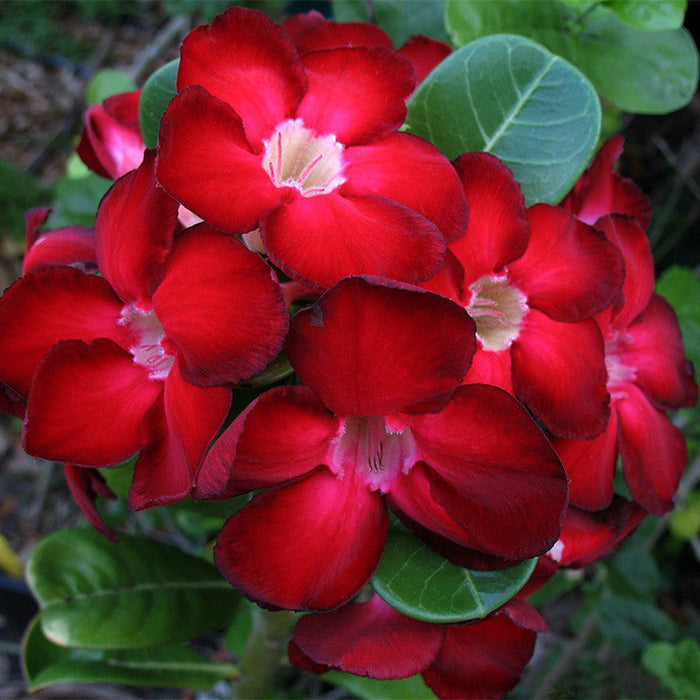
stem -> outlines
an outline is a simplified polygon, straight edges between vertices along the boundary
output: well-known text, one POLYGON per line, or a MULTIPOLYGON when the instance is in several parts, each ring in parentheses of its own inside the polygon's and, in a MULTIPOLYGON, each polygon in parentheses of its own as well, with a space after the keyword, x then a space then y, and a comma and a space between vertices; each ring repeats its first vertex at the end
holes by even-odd
POLYGON ((254 620, 252 630, 239 666, 243 679, 232 687, 233 698, 269 698, 275 674, 286 651, 286 644, 297 615, 288 611, 271 612, 256 606, 253 611, 254 620))

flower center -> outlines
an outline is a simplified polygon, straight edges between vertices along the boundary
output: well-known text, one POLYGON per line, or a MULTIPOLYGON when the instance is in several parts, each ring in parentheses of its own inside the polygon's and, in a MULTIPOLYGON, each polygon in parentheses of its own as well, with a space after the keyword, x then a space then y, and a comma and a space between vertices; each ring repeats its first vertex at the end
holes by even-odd
POLYGON ((133 357, 134 363, 145 368, 151 379, 164 380, 168 375, 174 362, 174 356, 166 352, 162 342, 166 338, 164 330, 154 310, 145 311, 138 308, 134 302, 123 307, 120 318, 119 324, 127 327, 132 333, 136 341, 129 349, 133 357))
POLYGON ((341 432, 333 441, 329 457, 330 466, 339 477, 347 469, 352 469, 360 472, 371 490, 379 490, 385 493, 389 492, 392 482, 401 473, 407 474, 415 462, 415 442, 410 429, 406 427, 398 430, 389 430, 383 417, 358 417, 352 416, 345 419, 341 432))
POLYGON ((633 382, 638 374, 636 368, 625 363, 625 357, 627 350, 634 342, 633 337, 628 333, 620 331, 615 331, 606 339, 605 348, 605 363, 608 377, 607 382, 607 387, 613 399, 625 398, 626 393, 620 385, 624 383, 633 382))
POLYGON ((466 309, 476 324, 476 335, 481 342, 484 350, 496 352, 507 349, 518 336, 523 320, 529 309, 526 296, 522 291, 510 284, 507 276, 486 276, 482 277, 470 286, 472 297, 466 309))
POLYGON ((343 175, 344 162, 343 157, 344 148, 331 133, 320 137, 313 131, 305 127, 301 119, 286 121, 277 126, 270 138, 264 141, 264 150, 262 166, 276 187, 294 187, 305 197, 311 197, 331 192, 345 182, 343 175))

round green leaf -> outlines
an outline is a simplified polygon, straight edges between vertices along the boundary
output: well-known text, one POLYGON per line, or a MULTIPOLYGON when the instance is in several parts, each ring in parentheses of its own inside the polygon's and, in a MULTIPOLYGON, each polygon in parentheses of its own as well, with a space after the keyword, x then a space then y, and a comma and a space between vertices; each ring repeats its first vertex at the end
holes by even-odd
POLYGON ((146 82, 143 87, 139 104, 139 117, 142 136, 147 148, 156 148, 160 121, 161 117, 168 103, 176 94, 176 81, 179 64, 179 59, 175 59, 163 66, 152 74, 146 82))
POLYGON ((196 637, 211 629, 225 626, 235 612, 238 596, 234 589, 224 581, 215 567, 207 562, 173 547, 143 538, 121 535, 118 544, 114 544, 92 529, 80 528, 55 532, 34 548, 27 563, 27 581, 42 609, 41 620, 44 634, 56 644, 94 649, 137 648, 182 641, 196 637))
POLYGON ((146 686, 206 689, 211 687, 220 680, 237 676, 239 671, 234 665, 212 663, 184 646, 172 645, 143 649, 115 650, 91 650, 57 646, 43 635, 40 616, 33 620, 25 635, 23 647, 23 664, 30 691, 59 684, 70 683, 107 683, 146 686))
POLYGON ((482 571, 470 570, 451 563, 428 547, 425 543, 402 528, 392 528, 379 566, 372 580, 373 589, 390 605, 408 616, 434 623, 452 623, 485 617, 513 597, 527 582, 536 565, 536 559, 528 560, 511 568, 494 571, 482 571))
POLYGON ((408 103, 407 130, 433 142, 451 159, 465 151, 485 151, 495 154, 510 167, 529 204, 536 202, 558 203, 571 188, 592 158, 600 130, 601 118, 600 103, 593 87, 577 69, 539 45, 522 37, 507 35, 497 35, 479 39, 455 52, 439 65, 418 88, 408 103))

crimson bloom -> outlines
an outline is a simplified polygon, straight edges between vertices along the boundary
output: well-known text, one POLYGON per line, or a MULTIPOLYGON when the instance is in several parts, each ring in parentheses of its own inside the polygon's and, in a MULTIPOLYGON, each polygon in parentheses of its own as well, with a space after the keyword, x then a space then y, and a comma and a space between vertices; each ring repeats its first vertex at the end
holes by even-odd
POLYGON ((0 300, 0 380, 26 402, 23 442, 29 454, 74 465, 94 467, 119 463, 140 451, 130 495, 130 507, 139 508, 180 499, 190 493, 194 474, 207 447, 224 420, 230 403, 230 389, 215 385, 234 382, 260 371, 280 350, 288 324, 280 289, 266 264, 232 237, 202 225, 175 235, 178 204, 156 185, 153 176, 154 153, 148 153, 141 167, 118 180, 100 204, 96 222, 96 255, 101 277, 59 264, 32 270, 12 285, 0 300))
POLYGON ((348 275, 369 274, 410 282, 429 278, 443 265, 446 242, 464 234, 467 212, 464 194, 450 163, 431 143, 398 131, 406 115, 406 100, 416 84, 411 62, 385 46, 356 46, 309 51, 301 56, 285 31, 260 12, 232 7, 207 26, 196 28, 183 41, 177 81, 178 93, 162 117, 158 145, 157 178, 177 200, 213 226, 237 235, 258 229, 270 260, 292 278, 326 288, 348 275))
POLYGON ((556 435, 571 437, 593 437, 603 431, 609 415, 609 398, 605 384, 604 343, 593 316, 616 300, 623 278, 623 265, 619 251, 603 234, 577 220, 572 214, 560 207, 538 204, 527 210, 519 187, 508 168, 495 157, 485 153, 467 153, 455 161, 470 207, 470 219, 465 237, 450 244, 450 258, 444 272, 423 285, 458 300, 475 320, 479 345, 466 381, 491 383, 513 393, 556 435))
POLYGON ((406 522, 431 531, 475 555, 517 561, 545 552, 558 537, 559 519, 567 500, 567 479, 549 444, 523 408, 509 394, 490 386, 459 386, 474 350, 474 326, 465 311, 449 300, 422 290, 387 286, 374 279, 352 278, 341 281, 312 307, 299 312, 292 321, 287 344, 288 357, 304 385, 276 388, 259 397, 232 424, 211 449, 198 476, 196 496, 229 496, 256 489, 264 489, 225 524, 215 547, 215 561, 228 580, 248 596, 267 605, 295 609, 329 609, 348 601, 366 584, 378 564, 387 535, 389 506, 406 522))

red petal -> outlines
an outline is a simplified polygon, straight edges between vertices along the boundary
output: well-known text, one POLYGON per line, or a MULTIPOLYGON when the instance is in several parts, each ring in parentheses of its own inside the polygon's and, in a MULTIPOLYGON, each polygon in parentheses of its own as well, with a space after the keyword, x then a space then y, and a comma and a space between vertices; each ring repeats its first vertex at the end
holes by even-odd
POLYGON ((264 216, 261 223, 262 237, 271 260, 294 279, 313 281, 318 287, 327 288, 345 277, 364 274, 411 282, 426 279, 438 271, 444 260, 445 246, 442 234, 434 224, 402 204, 379 196, 342 196, 336 193, 309 198, 298 196, 291 203, 275 208, 264 216))
POLYGON ((108 97, 103 101, 103 106, 108 114, 122 125, 135 131, 140 131, 139 108, 141 89, 127 92, 115 94, 108 97))
POLYGON ((215 17, 211 26, 200 26, 189 33, 183 42, 177 84, 178 91, 188 86, 199 85, 211 94, 232 106, 243 121, 247 138, 255 148, 260 148, 263 140, 268 137, 276 125, 290 117, 306 89, 306 79, 296 49, 285 32, 262 12, 234 7, 215 17))
MULTIPOLYGON (((431 495, 473 539, 461 543, 494 556, 516 560, 524 559, 546 552, 558 538, 560 518, 568 500, 567 479, 559 461, 547 440, 527 413, 510 395, 498 389, 484 385, 461 386, 440 413, 410 417, 407 421, 416 443, 416 457, 428 465, 433 473, 429 475, 431 495)), ((409 516, 421 522, 414 512, 409 516)))
POLYGON ((309 82, 308 90, 296 111, 296 116, 303 119, 305 126, 321 134, 334 134, 344 146, 359 145, 378 140, 394 132, 403 124, 406 114, 406 101, 415 87, 415 77, 410 61, 383 46, 329 49, 307 53, 302 58, 309 82))
POLYGON ((613 483, 618 454, 617 438, 618 430, 617 412, 612 411, 605 431, 599 436, 590 440, 554 440, 553 445, 562 462, 570 480, 570 500, 576 506, 590 510, 600 510, 609 506, 614 496, 613 483))
POLYGON ((299 52, 303 54, 309 51, 354 46, 372 46, 379 45, 392 48, 391 38, 378 26, 364 22, 355 22, 339 23, 327 20, 317 11, 313 10, 308 12, 294 15, 285 20, 282 26, 295 44, 299 52))
POLYGON ((324 404, 339 416, 382 416, 399 411, 437 410, 447 401, 468 368, 475 345, 473 323, 464 310, 449 300, 421 290, 393 288, 362 278, 351 278, 341 282, 323 296, 314 307, 299 312, 293 319, 287 344, 288 357, 303 382, 311 386, 324 404))
POLYGON ((72 267, 55 266, 41 269, 25 275, 6 290, 0 302, 0 378, 19 394, 26 397, 35 367, 45 353, 60 340, 77 339, 88 342, 101 337, 110 338, 124 347, 129 347, 132 339, 118 323, 123 306, 105 279, 84 273, 72 267))
POLYGON ((23 263, 23 274, 49 265, 79 265, 87 270, 95 267, 96 253, 96 243, 94 231, 88 227, 75 225, 47 231, 37 236, 32 245, 26 252, 23 263))
POLYGON ((262 166, 261 157, 252 153, 239 116, 229 105, 211 96, 199 87, 195 86, 182 91, 170 103, 161 120, 156 174, 159 182, 183 205, 216 227, 237 234, 248 232, 257 226, 261 213, 280 202, 280 193, 262 166))
POLYGON ((164 383, 163 401, 155 403, 146 420, 148 446, 142 451, 135 468, 133 480, 129 493, 129 507, 134 510, 175 502, 187 496, 193 489, 194 477, 209 444, 214 438, 225 420, 231 401, 231 390, 226 387, 199 388, 183 380, 176 362, 164 383))
POLYGON ((614 322, 616 326, 622 328, 629 324, 646 308, 654 291, 654 263, 648 238, 637 220, 618 215, 612 215, 601 219, 596 226, 603 231, 612 242, 616 244, 622 253, 625 265, 625 275, 621 296, 615 306, 614 322))
POLYGON ((556 435, 562 437, 591 438, 603 433, 609 417, 609 395, 607 389, 603 339, 597 324, 593 319, 576 323, 560 323, 531 308, 519 337, 512 345, 512 371, 515 394, 556 435))
POLYGON ((171 247, 177 220, 178 203, 156 184, 154 173, 155 151, 147 151, 141 166, 118 180, 106 194, 99 206, 95 224, 98 266, 102 274, 110 283, 122 300, 148 303, 152 293, 162 277, 164 261, 171 247))
POLYGON ((508 167, 496 157, 486 153, 468 153, 459 156, 455 162, 470 209, 467 233, 461 240, 451 243, 450 248, 464 266, 467 284, 474 282, 484 275, 502 271, 503 266, 520 257, 525 252, 528 242, 530 228, 522 192, 508 167))
POLYGON ((279 285, 264 261, 235 238, 201 224, 182 233, 177 239, 166 262, 163 280, 153 295, 153 306, 169 340, 177 347, 184 379, 203 386, 239 381, 260 372, 280 352, 288 326, 288 317, 279 285))
POLYGON ((648 514, 636 504, 616 495, 611 505, 605 510, 593 513, 570 507, 563 522, 560 540, 563 547, 559 562, 561 566, 584 567, 609 554, 619 542, 635 529, 648 514))
POLYGON ((638 321, 626 329, 625 336, 631 341, 623 346, 624 351, 620 355, 620 360, 624 365, 635 368, 635 382, 657 407, 665 409, 677 409, 683 406, 692 406, 697 402, 698 390, 693 377, 692 367, 685 358, 683 342, 675 313, 673 309, 664 298, 654 295, 645 311, 638 321))
POLYGON ((635 217, 644 229, 650 224, 652 211, 649 201, 637 185, 631 180, 620 176, 613 169, 623 150, 624 140, 622 136, 616 136, 607 140, 602 146, 591 165, 584 173, 562 204, 576 215, 580 220, 592 225, 601 217, 611 213, 620 213, 635 217))
POLYGON ((325 462, 330 442, 338 434, 339 422, 318 400, 309 388, 301 386, 275 388, 262 395, 231 424, 209 451, 201 471, 201 476, 220 483, 224 480, 207 475, 226 474, 228 481, 227 493, 231 495, 274 485, 302 476, 325 462))
POLYGON ((524 668, 532 656, 536 639, 536 632, 521 629, 503 615, 499 615, 466 625, 452 625, 447 627, 445 642, 435 661, 423 675, 425 682, 440 698, 500 698, 517 684, 524 668))
POLYGON ((492 385, 514 394, 512 379, 511 356, 509 349, 498 352, 486 351, 478 347, 473 359, 472 363, 463 383, 468 384, 480 383, 492 385))
POLYGON ((641 390, 634 384, 623 385, 626 396, 615 403, 620 418, 620 448, 625 478, 634 499, 646 510, 660 516, 672 508, 674 495, 687 462, 687 453, 685 440, 681 431, 673 425, 665 413, 659 411, 651 405, 641 390))
POLYGON ((531 235, 527 250, 523 256, 509 265, 509 276, 515 284, 527 294, 529 305, 539 309, 554 319, 562 321, 578 321, 592 316, 611 304, 619 293, 624 277, 624 264, 619 250, 604 235, 580 222, 564 209, 539 203, 528 210, 531 226, 531 235))
POLYGON ((307 615, 298 620, 292 642, 303 653, 316 663, 358 675, 382 680, 404 678, 423 672, 437 655, 445 637, 445 626, 420 621, 406 616, 393 609, 376 594, 368 602, 350 604, 332 612, 307 615))
POLYGON ((28 453, 47 459, 85 466, 101 466, 119 463, 129 458, 143 446, 142 424, 147 411, 158 398, 162 390, 162 384, 148 379, 146 372, 132 362, 131 355, 110 340, 100 339, 88 345, 80 341, 66 341, 53 348, 38 365, 29 395, 25 422, 24 445, 28 453))
POLYGON ((214 551, 216 563, 225 577, 248 597, 267 605, 295 610, 308 609, 317 610, 334 608, 348 601, 367 583, 379 562, 388 531, 388 515, 382 498, 349 475, 339 480, 323 467, 297 483, 262 492, 227 522, 220 534, 214 551))
POLYGON ((345 165, 344 174, 346 181, 341 190, 343 195, 367 195, 374 194, 398 201, 434 222, 440 229, 448 241, 463 237, 467 224, 467 205, 459 178, 449 161, 432 144, 409 134, 397 133, 370 145, 350 148, 344 152, 345 165))
POLYGON ((409 38, 398 50, 399 53, 409 59, 412 63, 417 80, 417 84, 422 83, 429 73, 450 54, 452 50, 450 46, 442 42, 436 40, 428 36, 418 35, 409 38))
POLYGON ((64 471, 67 484, 77 504, 90 524, 105 537, 115 542, 119 539, 117 535, 105 525, 95 505, 96 496, 110 494, 108 497, 117 498, 106 485, 102 476, 99 472, 93 469, 64 464, 64 471))

